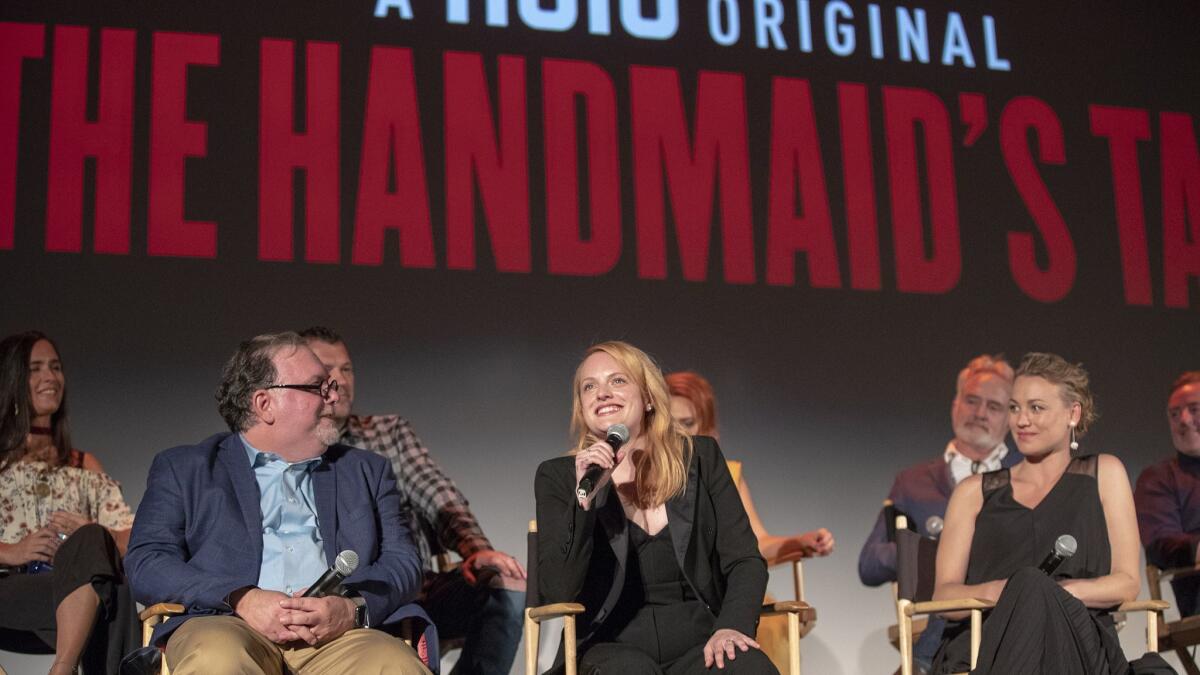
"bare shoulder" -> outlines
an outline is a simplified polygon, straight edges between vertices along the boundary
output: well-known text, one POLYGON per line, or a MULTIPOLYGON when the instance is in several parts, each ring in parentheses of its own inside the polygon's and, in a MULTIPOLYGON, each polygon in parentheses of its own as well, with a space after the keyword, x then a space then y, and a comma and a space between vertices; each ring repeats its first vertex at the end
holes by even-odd
POLYGON ((1097 458, 1097 479, 1102 488, 1117 486, 1124 486, 1127 490, 1129 487, 1129 479, 1127 471, 1122 461, 1114 455, 1108 454, 1099 454, 1097 458))
POLYGON ((964 479, 953 491, 948 509, 961 510, 967 510, 978 512, 983 502, 983 490, 982 486, 983 474, 974 474, 964 479))
POLYGON ((82 468, 97 473, 106 473, 104 467, 95 455, 89 452, 83 452, 82 468))
POLYGON ((965 496, 973 494, 981 498, 982 492, 982 486, 983 474, 974 474, 967 477, 956 486, 952 496, 957 496, 961 494, 965 496))

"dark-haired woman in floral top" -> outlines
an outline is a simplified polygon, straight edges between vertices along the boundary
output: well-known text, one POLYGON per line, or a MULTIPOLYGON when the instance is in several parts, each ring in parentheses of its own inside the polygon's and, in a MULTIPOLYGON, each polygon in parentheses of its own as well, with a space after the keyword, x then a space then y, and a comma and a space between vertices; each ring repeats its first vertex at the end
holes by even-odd
POLYGON ((24 651, 39 640, 56 649, 51 675, 76 672, 81 662, 87 673, 117 673, 122 654, 135 647, 136 617, 121 566, 121 555, 134 519, 116 481, 107 475, 94 456, 72 448, 66 414, 65 383, 61 361, 54 343, 41 333, 28 332, 6 337, 0 346, 0 571, 0 646, 24 651))

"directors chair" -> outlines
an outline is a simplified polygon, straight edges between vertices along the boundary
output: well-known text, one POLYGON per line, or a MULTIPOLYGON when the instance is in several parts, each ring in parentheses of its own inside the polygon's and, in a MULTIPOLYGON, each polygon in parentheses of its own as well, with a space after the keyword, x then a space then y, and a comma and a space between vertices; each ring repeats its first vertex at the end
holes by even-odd
MULTIPOLYGON (((1200 615, 1184 617, 1174 621, 1166 621, 1162 611, 1158 611, 1157 616, 1158 621, 1156 634, 1158 642, 1156 651, 1173 651, 1177 656, 1187 675, 1200 675, 1200 669, 1197 665, 1194 655, 1187 648, 1200 644, 1200 615)), ((1200 574, 1200 566, 1164 569, 1149 564, 1145 567, 1150 597, 1155 601, 1162 601, 1162 583, 1200 574)))
MULTIPOLYGON (((538 675, 538 655, 541 623, 553 619, 563 618, 563 631, 562 636, 566 675, 577 675, 577 645, 576 616, 585 612, 584 605, 577 603, 557 603, 542 605, 538 592, 537 521, 530 520, 527 537, 527 594, 524 627, 525 659, 525 675, 538 675)), ((800 675, 799 641, 802 636, 812 629, 816 621, 816 611, 803 600, 803 576, 799 561, 793 561, 793 579, 798 596, 796 600, 776 602, 762 605, 761 616, 786 616, 788 624, 789 658, 789 675, 800 675)))
POLYGON ((970 598, 938 601, 932 600, 935 585, 937 540, 923 536, 909 529, 907 516, 900 514, 895 517, 895 538, 897 546, 897 576, 895 609, 897 618, 898 646, 901 658, 901 675, 913 675, 914 617, 947 612, 970 611, 970 662, 972 670, 977 662, 982 630, 982 612, 995 606, 991 601, 970 598))
MULTIPOLYGON (((964 611, 970 611, 970 663, 972 670, 976 667, 982 630, 983 612, 992 608, 994 602, 978 599, 962 599, 939 601, 931 601, 936 573, 937 540, 922 536, 908 529, 907 516, 899 515, 895 519, 897 550, 897 596, 896 609, 898 622, 902 675, 911 675, 913 671, 912 646, 912 617, 916 615, 964 611)), ((1124 602, 1113 610, 1117 613, 1145 612, 1147 625, 1146 635, 1147 651, 1159 652, 1159 616, 1170 604, 1158 598, 1149 600, 1124 602)))

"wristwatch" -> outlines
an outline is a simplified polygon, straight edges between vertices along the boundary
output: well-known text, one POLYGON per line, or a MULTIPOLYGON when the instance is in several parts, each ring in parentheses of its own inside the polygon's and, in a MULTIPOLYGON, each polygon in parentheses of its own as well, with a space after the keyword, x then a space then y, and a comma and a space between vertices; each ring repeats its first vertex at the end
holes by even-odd
POLYGON ((349 598, 355 605, 354 628, 369 628, 369 618, 365 599, 360 596, 353 596, 349 598))

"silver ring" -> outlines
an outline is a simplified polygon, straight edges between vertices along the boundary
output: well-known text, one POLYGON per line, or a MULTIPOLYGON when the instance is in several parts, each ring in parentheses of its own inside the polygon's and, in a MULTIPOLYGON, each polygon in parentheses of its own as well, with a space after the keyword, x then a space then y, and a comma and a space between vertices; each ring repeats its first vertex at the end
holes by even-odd
POLYGON ((62 532, 58 532, 56 536, 57 536, 60 542, 65 541, 68 537, 68 535, 62 532))

